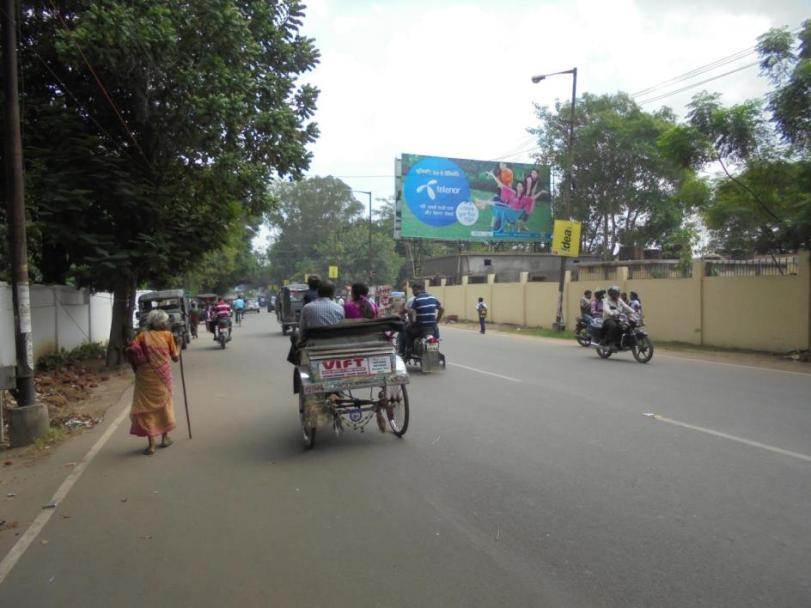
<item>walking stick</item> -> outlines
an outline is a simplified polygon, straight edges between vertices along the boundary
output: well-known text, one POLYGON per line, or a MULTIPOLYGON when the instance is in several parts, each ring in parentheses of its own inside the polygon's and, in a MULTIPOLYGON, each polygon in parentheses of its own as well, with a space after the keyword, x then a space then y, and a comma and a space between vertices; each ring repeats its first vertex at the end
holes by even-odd
POLYGON ((181 376, 183 391, 184 400, 187 422, 189 439, 192 439, 191 425, 190 421, 187 395, 183 362, 182 351, 183 350, 179 350, 180 354, 179 360, 180 364, 181 376))

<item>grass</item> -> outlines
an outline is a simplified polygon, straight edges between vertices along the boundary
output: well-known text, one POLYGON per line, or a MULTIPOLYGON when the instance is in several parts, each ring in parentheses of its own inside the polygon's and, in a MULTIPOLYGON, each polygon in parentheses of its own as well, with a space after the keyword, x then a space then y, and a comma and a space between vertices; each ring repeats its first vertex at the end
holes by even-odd
POLYGON ((575 339, 575 333, 569 330, 559 331, 551 328, 535 327, 503 327, 498 330, 509 333, 539 337, 573 340, 575 339))
POLYGON ((63 429, 58 427, 52 427, 43 435, 35 440, 33 446, 36 451, 41 451, 63 440, 67 436, 67 432, 63 429))

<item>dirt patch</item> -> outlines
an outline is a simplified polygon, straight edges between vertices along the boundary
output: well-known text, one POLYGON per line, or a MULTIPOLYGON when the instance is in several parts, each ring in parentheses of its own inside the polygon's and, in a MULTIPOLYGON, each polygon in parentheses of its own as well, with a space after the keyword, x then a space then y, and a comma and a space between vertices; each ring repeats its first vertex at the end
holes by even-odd
MULTIPOLYGON (((44 452, 54 445, 75 434, 92 427, 101 422, 108 408, 117 402, 121 395, 132 382, 133 374, 128 367, 113 369, 105 368, 103 360, 93 360, 70 362, 48 370, 38 370, 34 378, 38 401, 48 406, 51 428, 49 434, 30 446, 12 450, 8 448, 8 430, 9 411, 4 412, 5 442, 0 448, 5 450, 2 455, 4 461, 35 455, 44 452)), ((6 393, 5 405, 7 410, 16 405, 11 393, 6 393)))

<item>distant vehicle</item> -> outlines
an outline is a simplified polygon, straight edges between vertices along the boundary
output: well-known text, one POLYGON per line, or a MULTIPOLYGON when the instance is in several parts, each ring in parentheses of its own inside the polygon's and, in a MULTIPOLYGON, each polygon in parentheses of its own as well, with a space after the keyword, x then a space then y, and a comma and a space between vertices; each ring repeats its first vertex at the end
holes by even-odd
POLYGON ((259 296, 258 299, 258 304, 260 307, 261 308, 266 306, 267 304, 267 300, 265 296, 259 296))
POLYGON ((257 300, 253 299, 246 300, 245 311, 246 313, 251 312, 256 313, 260 313, 260 306, 257 300))
POLYGON ((176 289, 150 292, 142 294, 138 299, 139 328, 145 327, 148 313, 155 309, 160 309, 168 314, 170 329, 174 336, 177 344, 185 350, 191 338, 188 316, 188 299, 185 295, 183 290, 176 289))
POLYGON ((282 327, 283 334, 287 334, 290 329, 298 327, 300 318, 301 310, 304 305, 304 296, 309 288, 308 284, 294 283, 287 286, 283 287, 276 309, 277 318, 279 323, 282 327))

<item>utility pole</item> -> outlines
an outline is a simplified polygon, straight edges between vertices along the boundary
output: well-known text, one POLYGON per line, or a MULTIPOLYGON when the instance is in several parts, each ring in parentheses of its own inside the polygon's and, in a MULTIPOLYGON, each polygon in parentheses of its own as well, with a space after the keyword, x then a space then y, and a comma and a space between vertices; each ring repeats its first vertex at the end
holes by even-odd
POLYGON ((15 397, 19 408, 12 409, 11 426, 11 446, 26 445, 48 431, 48 412, 45 406, 36 404, 30 299, 24 200, 24 185, 18 89, 16 25, 16 9, 14 0, 2 0, 2 25, 3 49, 4 129, 7 217, 13 303, 15 324, 16 364, 16 386, 15 397))
POLYGON ((368 196, 369 203, 368 226, 368 235, 367 258, 367 267, 368 283, 371 287, 373 277, 372 262, 372 229, 373 225, 372 216, 372 191, 366 191, 352 190, 353 193, 364 194, 368 196))
MULTIPOLYGON (((571 111, 568 133, 567 170, 569 181, 566 199, 566 211, 567 219, 571 219, 574 194, 573 164, 574 156, 573 146, 577 81, 577 66, 572 69, 554 73, 533 76, 531 80, 536 84, 550 76, 564 74, 571 74, 573 79, 572 84, 571 111)), ((566 328, 563 316, 563 302, 566 265, 566 257, 560 255, 560 267, 558 297, 555 326, 556 330, 561 331, 566 328)))

